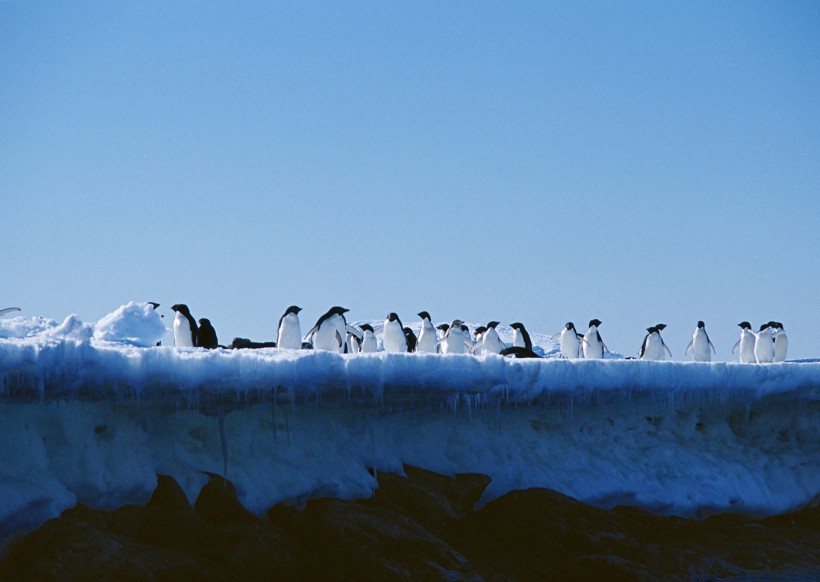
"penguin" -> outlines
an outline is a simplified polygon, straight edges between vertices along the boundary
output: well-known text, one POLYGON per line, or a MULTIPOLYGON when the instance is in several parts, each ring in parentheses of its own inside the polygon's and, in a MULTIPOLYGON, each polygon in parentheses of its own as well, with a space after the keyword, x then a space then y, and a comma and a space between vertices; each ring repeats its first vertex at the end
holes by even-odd
POLYGON ((691 348, 694 362, 711 362, 712 354, 716 354, 715 348, 709 338, 705 328, 705 323, 702 321, 698 321, 692 339, 688 344, 685 350, 684 355, 688 353, 691 348))
POLYGON ((666 327, 666 324, 658 324, 647 329, 647 334, 641 347, 640 354, 640 359, 645 360, 664 360, 667 352, 671 358, 671 352, 660 335, 660 331, 666 327))
POLYGON ((561 357, 567 359, 577 359, 581 344, 580 337, 573 323, 574 322, 567 322, 560 334, 560 343, 561 357))
POLYGON ((361 332, 356 328, 352 326, 347 326, 346 340, 345 353, 359 353, 361 350, 361 345, 363 338, 363 332, 361 332))
POLYGON ((416 349, 417 352, 430 353, 436 353, 438 349, 438 340, 436 330, 431 321, 431 317, 427 311, 418 312, 418 316, 422 318, 421 327, 417 340, 416 349))
POLYGON ((775 322, 774 329, 774 355, 773 362, 782 362, 786 360, 786 358, 788 347, 788 338, 784 330, 783 324, 780 322, 775 322))
POLYGON ((412 353, 416 351, 417 342, 417 338, 413 330, 409 327, 405 327, 403 329, 407 345, 407 352, 412 353))
POLYGON ((738 324, 739 327, 741 327, 740 338, 735 344, 732 349, 733 354, 740 350, 739 359, 741 363, 756 363, 756 358, 754 352, 754 348, 756 337, 756 335, 749 322, 745 321, 738 324))
POLYGON ((246 338, 235 337, 231 342, 230 349, 252 349, 273 348, 277 347, 275 342, 254 342, 246 338))
POLYGON ((362 334, 362 339, 360 343, 360 353, 375 353, 378 349, 378 344, 373 327, 369 324, 361 324, 362 334))
POLYGON ((513 347, 522 347, 532 351, 533 346, 529 335, 523 324, 519 322, 515 322, 509 326, 514 330, 513 339, 513 347))
POLYGON ((441 347, 442 354, 460 354, 465 353, 467 339, 464 334, 461 320, 453 320, 448 327, 446 332, 440 343, 441 347))
POLYGON ((187 305, 183 304, 175 304, 170 309, 176 313, 173 327, 174 331, 175 347, 195 347, 197 344, 197 333, 198 329, 196 321, 193 318, 187 305))
POLYGON ((279 320, 277 328, 277 337, 276 341, 277 347, 287 349, 302 349, 302 338, 300 322, 298 315, 302 308, 295 305, 289 306, 279 320))
POLYGON ((0 311, 0 317, 13 312, 17 312, 21 311, 21 309, 17 307, 8 307, 10 308, 5 308, 1 310, 0 311))
POLYGON ((389 352, 407 352, 407 341, 404 332, 404 327, 398 315, 394 312, 389 312, 384 322, 382 337, 384 351, 389 352))
POLYGON ((482 354, 500 354, 502 350, 506 348, 506 346, 500 339, 495 327, 501 323, 497 321, 491 321, 487 323, 487 328, 482 337, 482 354))
POLYGON ((216 332, 209 319, 205 318, 198 319, 199 326, 197 334, 197 346, 209 349, 214 349, 218 347, 218 341, 216 332))
POLYGON ((602 339, 598 330, 602 323, 599 319, 594 319, 589 322, 588 331, 584 335, 584 339, 582 347, 584 359, 602 359, 605 351, 609 351, 602 339))
POLYGON ((347 329, 347 323, 344 314, 350 310, 339 306, 335 306, 330 309, 318 319, 315 325, 307 334, 303 341, 312 336, 313 349, 342 353, 345 348, 347 329))
POLYGON ((477 326, 473 331, 473 347, 471 351, 474 355, 481 355, 482 351, 482 343, 483 335, 487 330, 486 326, 477 326))
POLYGON ((773 362, 774 356, 774 349, 773 330, 768 323, 761 325, 759 330, 756 335, 754 350, 755 358, 757 363, 769 363, 773 362))
POLYGON ((500 353, 501 356, 513 358, 541 358, 541 356, 536 353, 531 349, 519 346, 511 346, 503 349, 500 353))

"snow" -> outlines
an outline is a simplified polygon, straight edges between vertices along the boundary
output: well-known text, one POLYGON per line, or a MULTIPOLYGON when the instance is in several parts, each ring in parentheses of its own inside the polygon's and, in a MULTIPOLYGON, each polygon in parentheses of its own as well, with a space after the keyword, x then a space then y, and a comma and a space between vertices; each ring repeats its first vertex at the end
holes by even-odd
MULTIPOLYGON (((210 350, 153 345, 166 329, 149 304, 129 303, 91 326, 70 315, 63 323, 23 317, 0 320, 0 538, 23 527, 36 525, 80 501, 99 508, 147 501, 160 473, 175 476, 193 501, 206 478, 203 472, 228 473, 246 507, 260 514, 277 502, 326 495, 348 498, 368 497, 378 484, 369 470, 401 472, 403 462, 443 473, 480 472, 493 477, 484 501, 521 487, 548 487, 601 506, 629 503, 665 513, 685 515, 726 510, 776 514, 809 502, 820 490, 820 361, 767 364, 668 362, 621 360, 506 359, 499 356, 381 353, 349 355, 305 350, 210 350)), ((554 356, 558 346, 549 336, 530 332, 538 352, 554 356)), ((512 331, 499 325, 501 339, 509 343, 512 331)))

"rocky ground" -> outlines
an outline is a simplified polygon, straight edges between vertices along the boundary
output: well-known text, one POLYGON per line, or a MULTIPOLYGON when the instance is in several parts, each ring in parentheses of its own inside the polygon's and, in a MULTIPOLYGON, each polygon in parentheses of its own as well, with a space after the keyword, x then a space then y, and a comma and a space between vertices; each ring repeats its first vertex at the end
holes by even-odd
POLYGON ((233 486, 214 475, 192 506, 174 479, 161 475, 152 499, 145 506, 126 506, 107 513, 80 505, 7 545, 0 566, 0 580, 86 579, 307 580, 600 580, 713 579, 718 578, 820 580, 820 509, 815 505, 790 514, 758 520, 727 514, 696 520, 660 516, 632 507, 601 510, 547 489, 517 490, 474 510, 490 478, 467 473, 451 478, 407 465, 406 477, 379 473, 379 489, 371 500, 314 499, 302 511, 284 504, 273 507, 264 518, 253 515, 239 504, 233 486))

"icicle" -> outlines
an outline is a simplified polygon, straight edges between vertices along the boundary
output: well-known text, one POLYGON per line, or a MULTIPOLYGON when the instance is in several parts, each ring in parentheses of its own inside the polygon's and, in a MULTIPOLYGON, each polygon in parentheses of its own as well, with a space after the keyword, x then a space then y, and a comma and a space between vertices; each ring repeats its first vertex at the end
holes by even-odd
POLYGON ((275 449, 278 449, 278 443, 276 421, 276 389, 274 389, 274 398, 271 405, 272 423, 273 432, 275 449))
POLYGON ((225 486, 227 486, 227 471, 228 457, 227 444, 225 430, 225 417, 224 406, 220 405, 219 409, 218 418, 220 437, 221 449, 223 460, 223 477, 225 486))

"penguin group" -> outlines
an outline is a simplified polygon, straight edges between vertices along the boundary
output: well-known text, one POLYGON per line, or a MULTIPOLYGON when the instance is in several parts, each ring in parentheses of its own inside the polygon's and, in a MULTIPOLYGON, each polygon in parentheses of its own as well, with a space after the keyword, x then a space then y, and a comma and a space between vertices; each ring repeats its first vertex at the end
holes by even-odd
MULTIPOLYGON (((495 354, 516 358, 539 358, 529 334, 522 323, 514 322, 509 326, 513 331, 511 346, 501 340, 496 329, 500 321, 491 321, 472 330, 460 319, 435 326, 428 311, 422 311, 417 314, 421 321, 418 333, 403 324, 397 312, 389 312, 378 329, 367 323, 356 326, 349 324, 345 315, 350 311, 340 306, 331 307, 303 337, 299 317, 302 308, 291 304, 279 318, 275 341, 256 342, 243 338, 234 338, 230 348, 237 349, 254 348, 311 349, 344 353, 371 353, 379 351, 398 353, 470 354, 474 355, 495 354), (381 335, 381 347, 376 336, 381 335)), ((782 323, 772 321, 762 324, 756 333, 748 321, 739 322, 740 338, 731 350, 733 354, 738 353, 740 363, 768 363, 785 361, 788 347, 788 340, 782 323)), ((572 321, 551 337, 558 341, 561 359, 603 359, 609 350, 600 334, 601 319, 591 319, 585 333, 579 332, 572 321)), ((214 327, 207 318, 195 320, 186 304, 175 304, 171 308, 176 314, 173 326, 175 345, 179 347, 199 347, 210 349, 220 347, 214 327)), ((626 359, 654 360, 661 361, 672 357, 672 353, 661 335, 667 324, 659 323, 647 328, 637 356, 626 359)), ((698 321, 691 339, 683 353, 691 355, 694 362, 710 362, 716 351, 703 321, 698 321)))

